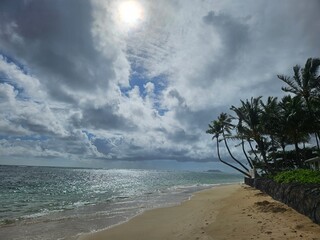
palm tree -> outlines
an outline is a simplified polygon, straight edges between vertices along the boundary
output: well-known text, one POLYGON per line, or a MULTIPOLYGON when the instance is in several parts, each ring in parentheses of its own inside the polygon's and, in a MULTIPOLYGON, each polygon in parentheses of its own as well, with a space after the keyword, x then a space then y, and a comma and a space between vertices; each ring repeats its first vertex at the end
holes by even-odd
POLYGON ((262 108, 261 115, 261 121, 263 132, 263 134, 265 134, 269 135, 271 142, 271 149, 270 149, 273 153, 273 157, 275 152, 278 147, 279 144, 277 144, 275 136, 276 134, 279 130, 279 121, 280 107, 279 105, 276 97, 271 97, 269 96, 266 103, 264 103, 261 99, 260 102, 262 108))
POLYGON ((307 110, 304 108, 303 99, 299 96, 292 97, 289 95, 284 97, 283 97, 279 105, 281 107, 280 122, 281 120, 282 133, 281 134, 287 136, 287 142, 294 144, 296 153, 296 161, 298 166, 302 166, 302 162, 300 154, 300 150, 298 144, 302 142, 306 142, 308 140, 309 134, 312 131, 310 127, 312 126, 310 123, 311 120, 310 115, 307 114, 307 110))
POLYGON ((243 170, 223 160, 222 159, 220 155, 219 142, 222 140, 219 140, 220 135, 223 133, 223 126, 219 120, 216 120, 212 121, 212 124, 209 124, 209 129, 205 132, 213 135, 212 140, 216 139, 217 154, 219 159, 219 161, 232 168, 238 171, 248 177, 251 178, 251 175, 243 170))
POLYGON ((251 168, 252 170, 254 167, 252 161, 252 160, 248 155, 245 149, 245 144, 244 140, 246 139, 246 135, 245 130, 242 125, 242 121, 240 120, 239 120, 237 125, 236 128, 237 132, 237 136, 236 137, 241 140, 241 142, 242 150, 247 160, 247 161, 251 168))
MULTIPOLYGON (((246 139, 246 140, 249 144, 251 151, 255 156, 255 160, 257 161, 260 159, 257 155, 257 153, 253 148, 252 144, 252 140, 251 136, 252 136, 250 127, 249 129, 247 125, 247 123, 243 124, 243 119, 247 118, 246 117, 246 111, 244 107, 245 106, 242 106, 238 108, 234 106, 233 105, 230 109, 234 111, 237 115, 238 123, 236 128, 238 133, 238 137, 244 142, 243 140, 246 139)), ((247 158, 247 160, 251 162, 252 161, 247 155, 244 150, 244 143, 242 143, 242 147, 245 155, 247 158)))
POLYGON ((251 144, 251 140, 255 141, 258 147, 259 152, 260 152, 265 165, 266 169, 263 169, 267 172, 270 171, 270 167, 268 161, 267 162, 266 149, 267 145, 262 133, 263 133, 263 125, 261 122, 261 109, 260 102, 261 96, 256 98, 251 98, 251 100, 246 100, 245 102, 241 100, 242 106, 237 108, 238 107, 232 106, 230 109, 236 113, 239 121, 241 121, 242 131, 246 134, 246 138, 248 141, 252 151, 255 155, 257 159, 259 159, 256 153, 251 144))
POLYGON ((218 118, 218 120, 220 123, 222 127, 222 133, 224 142, 228 152, 232 159, 240 165, 248 172, 249 172, 249 169, 245 166, 239 160, 235 158, 231 152, 227 142, 227 137, 228 139, 231 135, 231 131, 234 127, 231 122, 232 122, 232 118, 227 114, 225 113, 221 113, 218 118))
POLYGON ((303 98, 306 102, 308 107, 311 98, 315 96, 316 89, 319 85, 320 76, 317 76, 318 72, 320 68, 320 58, 310 58, 306 61, 304 69, 297 65, 292 68, 294 72, 293 81, 290 77, 282 75, 278 75, 278 78, 290 86, 282 87, 282 90, 286 92, 290 92, 294 94, 303 98))
POLYGON ((294 72, 293 79, 290 77, 282 75, 278 75, 278 78, 284 82, 289 86, 285 87, 281 87, 283 91, 292 93, 304 99, 309 113, 314 119, 314 123, 313 124, 317 127, 314 131, 318 149, 320 148, 319 143, 319 129, 320 123, 319 115, 315 113, 318 111, 313 107, 318 105, 312 104, 314 101, 314 97, 319 99, 320 79, 319 71, 320 69, 320 58, 310 58, 306 61, 304 69, 297 65, 292 68, 294 72))

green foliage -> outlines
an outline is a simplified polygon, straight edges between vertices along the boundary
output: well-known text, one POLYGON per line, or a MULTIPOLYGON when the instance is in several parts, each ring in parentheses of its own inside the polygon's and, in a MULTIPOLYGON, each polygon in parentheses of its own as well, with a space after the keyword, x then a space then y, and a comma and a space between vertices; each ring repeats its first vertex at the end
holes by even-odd
POLYGON ((273 178, 276 182, 281 183, 319 183, 320 185, 320 171, 318 171, 307 169, 296 169, 298 170, 287 171, 281 172, 275 175, 273 178))

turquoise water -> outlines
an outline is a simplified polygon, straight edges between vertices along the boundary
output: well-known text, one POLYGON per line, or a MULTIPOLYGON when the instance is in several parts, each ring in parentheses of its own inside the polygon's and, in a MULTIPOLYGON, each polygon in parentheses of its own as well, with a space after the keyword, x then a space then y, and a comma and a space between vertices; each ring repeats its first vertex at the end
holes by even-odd
POLYGON ((59 239, 70 238, 78 233, 98 230, 123 221, 147 209, 176 204, 189 198, 193 192, 219 184, 239 182, 243 179, 238 175, 232 174, 205 172, 178 172, 147 170, 121 170, 58 168, 44 167, 0 166, 0 239, 59 239))

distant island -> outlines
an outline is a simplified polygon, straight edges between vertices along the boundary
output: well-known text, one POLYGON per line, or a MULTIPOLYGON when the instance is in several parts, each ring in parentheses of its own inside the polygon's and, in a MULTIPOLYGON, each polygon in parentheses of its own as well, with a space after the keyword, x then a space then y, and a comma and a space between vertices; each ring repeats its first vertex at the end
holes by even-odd
POLYGON ((222 173, 222 171, 220 170, 215 169, 211 170, 207 170, 207 172, 213 172, 218 173, 222 173))

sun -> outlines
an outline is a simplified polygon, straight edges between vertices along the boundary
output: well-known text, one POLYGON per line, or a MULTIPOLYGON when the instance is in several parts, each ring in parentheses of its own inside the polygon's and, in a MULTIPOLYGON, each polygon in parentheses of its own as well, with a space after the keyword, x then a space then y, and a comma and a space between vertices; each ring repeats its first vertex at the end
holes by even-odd
POLYGON ((129 26, 134 26, 138 24, 139 22, 143 20, 143 9, 141 5, 136 1, 125 1, 119 4, 119 13, 120 21, 125 24, 129 26))

